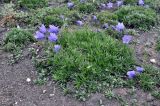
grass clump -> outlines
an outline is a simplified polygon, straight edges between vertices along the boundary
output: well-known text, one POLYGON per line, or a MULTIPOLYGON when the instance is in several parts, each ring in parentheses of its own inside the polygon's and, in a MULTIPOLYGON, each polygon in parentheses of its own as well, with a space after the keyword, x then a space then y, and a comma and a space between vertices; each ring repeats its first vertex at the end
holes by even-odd
POLYGON ((146 2, 148 2, 151 8, 155 9, 157 12, 160 12, 160 4, 159 0, 153 0, 155 1, 151 0, 146 0, 146 2))
POLYGON ((99 13, 98 12, 97 17, 100 22, 100 23, 105 24, 103 23, 113 24, 117 24, 118 16, 115 14, 108 11, 103 11, 99 13))
POLYGON ((54 16, 50 15, 45 17, 44 18, 44 22, 43 23, 47 26, 51 25, 52 24, 56 26, 62 26, 63 24, 63 20, 58 16, 54 16))
POLYGON ((82 13, 90 13, 88 14, 95 12, 96 10, 96 6, 92 3, 79 3, 78 8, 79 12, 82 13))
POLYGON ((146 30, 150 28, 150 27, 155 25, 157 23, 157 19, 156 12, 153 10, 149 8, 146 8, 138 6, 123 6, 123 7, 116 11, 115 13, 118 15, 118 19, 124 23, 131 28, 137 28, 142 30, 146 30))
POLYGON ((156 48, 159 52, 160 50, 160 38, 159 38, 156 45, 156 48))
POLYGON ((77 20, 81 20, 82 18, 82 14, 75 10, 71 11, 69 11, 66 15, 67 19, 68 17, 67 22, 70 24, 75 24, 77 20))
POLYGON ((160 70, 156 67, 149 65, 145 65, 144 68, 145 69, 144 73, 143 73, 139 75, 133 80, 127 80, 130 81, 126 84, 131 84, 128 86, 132 85, 130 86, 136 86, 141 88, 145 91, 155 91, 153 90, 158 89, 160 81, 159 76, 160 78, 160 70))
POLYGON ((18 49, 22 47, 28 43, 31 42, 35 41, 34 40, 33 35, 29 32, 23 29, 18 28, 14 28, 12 29, 6 34, 6 38, 4 39, 4 43, 6 51, 10 51, 10 52, 18 49))
POLYGON ((31 8, 29 9, 41 8, 47 6, 48 2, 48 0, 19 0, 17 4, 21 5, 20 6, 20 7, 31 8))
MULTIPOLYGON (((131 68, 134 63, 133 55, 132 51, 129 47, 114 39, 102 32, 92 32, 91 30, 87 29, 80 29, 82 30, 74 31, 65 31, 62 33, 58 43, 62 46, 62 48, 59 53, 53 55, 45 60, 40 62, 40 64, 36 64, 43 70, 46 70, 46 73, 50 73, 52 75, 53 79, 64 84, 65 84, 66 89, 68 85, 72 83, 74 85, 73 89, 77 89, 79 93, 83 90, 84 90, 85 94, 88 92, 96 91, 101 88, 102 85, 98 85, 103 83, 104 81, 104 85, 108 85, 113 87, 122 86, 124 82, 122 78, 126 73, 131 68)), ((83 95, 77 95, 78 97, 83 95)))
POLYGON ((124 4, 133 4, 131 5, 136 4, 138 3, 138 0, 124 0, 124 4))

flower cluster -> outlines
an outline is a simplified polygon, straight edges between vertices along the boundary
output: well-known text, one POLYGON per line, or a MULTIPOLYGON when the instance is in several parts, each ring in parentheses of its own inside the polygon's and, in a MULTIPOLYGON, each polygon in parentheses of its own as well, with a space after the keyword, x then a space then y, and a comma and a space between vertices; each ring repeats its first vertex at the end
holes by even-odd
MULTIPOLYGON (((49 26, 48 30, 44 24, 42 24, 39 28, 38 32, 37 30, 35 35, 36 36, 34 36, 36 40, 40 41, 45 40, 45 39, 49 41, 49 42, 56 43, 58 39, 59 28, 53 25, 49 25, 49 26)), ((53 50, 54 52, 58 53, 61 47, 60 45, 55 44, 53 50)))
MULTIPOLYGON (((123 5, 123 0, 117 0, 116 3, 109 2, 105 4, 103 3, 100 4, 100 8, 103 9, 111 9, 115 6, 119 7, 123 5)), ((144 6, 145 2, 144 4, 144 0, 138 0, 138 2, 137 2, 139 6, 144 6)))
POLYGON ((136 69, 136 71, 132 70, 127 72, 127 74, 128 78, 132 79, 133 78, 138 74, 141 74, 144 70, 144 68, 137 66, 136 69))
POLYGON ((115 6, 119 7, 123 5, 123 0, 117 0, 116 3, 109 2, 105 4, 103 3, 100 4, 100 8, 103 9, 111 9, 115 6))
MULTIPOLYGON (((123 21, 122 23, 118 22, 119 23, 115 26, 111 25, 111 28, 116 31, 117 31, 122 34, 125 28, 124 23, 123 25, 123 21)), ((132 38, 132 36, 130 35, 124 35, 122 38, 122 42, 125 44, 129 44, 131 42, 132 38)), ((110 28, 109 27, 108 23, 104 23, 106 24, 103 24, 102 28, 106 29, 110 28)))

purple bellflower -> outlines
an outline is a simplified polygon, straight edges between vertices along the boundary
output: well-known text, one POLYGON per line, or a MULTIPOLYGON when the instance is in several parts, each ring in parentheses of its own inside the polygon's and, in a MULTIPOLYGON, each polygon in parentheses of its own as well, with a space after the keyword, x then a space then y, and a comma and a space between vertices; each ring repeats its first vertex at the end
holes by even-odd
POLYGON ((83 22, 79 20, 77 22, 76 20, 76 24, 79 26, 82 26, 83 24, 83 22))
POLYGON ((124 44, 126 44, 130 43, 131 39, 132 41, 132 36, 128 35, 124 35, 122 39, 124 44))
POLYGON ((43 40, 45 37, 45 35, 39 31, 36 31, 36 33, 34 37, 38 40, 43 40))
POLYGON ((136 76, 136 72, 134 70, 132 71, 128 71, 127 74, 128 78, 131 79, 135 77, 136 76))
POLYGON ((54 33, 50 33, 50 36, 48 36, 48 40, 51 42, 56 42, 58 39, 57 35, 54 33))
POLYGON ((116 2, 118 7, 121 7, 119 6, 123 5, 123 1, 118 1, 116 2))
POLYGON ((54 45, 54 49, 53 49, 55 53, 58 53, 61 48, 61 46, 59 45, 54 45))
POLYGON ((92 18, 95 22, 97 20, 97 16, 94 15, 92 18))
POLYGON ((144 0, 139 0, 138 3, 141 7, 142 6, 144 5, 144 0))
POLYGON ((68 2, 67 5, 68 8, 71 9, 74 7, 74 3, 72 2, 68 2))
POLYGON ((51 33, 53 33, 58 34, 59 32, 59 28, 53 25, 49 25, 49 27, 48 31, 51 33))
POLYGON ((100 5, 101 10, 102 9, 106 9, 106 4, 102 3, 100 5))
POLYGON ((39 31, 42 33, 46 33, 47 31, 47 30, 44 24, 43 24, 39 27, 39 31))
POLYGON ((142 67, 136 67, 136 69, 138 73, 142 73, 144 70, 144 68, 142 67))
POLYGON ((105 25, 104 23, 102 27, 105 29, 108 29, 109 27, 108 23, 105 23, 105 25))
POLYGON ((125 30, 124 29, 125 27, 122 21, 122 23, 119 22, 116 26, 116 30, 119 31, 125 30))
POLYGON ((107 2, 107 8, 111 9, 112 7, 113 9, 113 3, 109 2, 108 4, 107 2))

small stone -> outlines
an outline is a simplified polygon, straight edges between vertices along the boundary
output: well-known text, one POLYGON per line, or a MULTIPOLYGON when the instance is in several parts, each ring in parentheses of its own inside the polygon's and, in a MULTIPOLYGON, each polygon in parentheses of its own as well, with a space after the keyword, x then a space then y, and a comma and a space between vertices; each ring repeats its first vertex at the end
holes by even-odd
POLYGON ((17 103, 19 102, 15 102, 15 105, 19 104, 17 103))
POLYGON ((43 93, 46 93, 46 90, 43 90, 43 93))
POLYGON ((150 59, 151 64, 152 63, 156 63, 156 60, 154 59, 150 59))
POLYGON ((103 103, 101 99, 99 101, 101 106, 103 103))
POLYGON ((17 28, 20 29, 20 27, 21 26, 17 25, 17 28))
POLYGON ((31 82, 31 79, 29 78, 26 79, 27 82, 31 82))
POLYGON ((148 94, 146 100, 147 98, 148 103, 149 102, 154 100, 154 97, 150 94, 148 94))
POLYGON ((55 95, 53 94, 48 95, 51 97, 52 97, 55 95))

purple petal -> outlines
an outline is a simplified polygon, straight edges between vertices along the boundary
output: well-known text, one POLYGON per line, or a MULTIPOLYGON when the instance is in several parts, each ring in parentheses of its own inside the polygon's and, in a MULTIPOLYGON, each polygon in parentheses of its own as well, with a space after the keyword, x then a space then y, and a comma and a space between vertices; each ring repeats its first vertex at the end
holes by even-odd
POLYGON ((122 39, 124 44, 128 44, 132 39, 132 36, 128 35, 124 35, 122 39))
POLYGON ((119 31, 125 30, 123 29, 125 28, 124 24, 119 22, 116 26, 116 30, 119 31))
POLYGON ((93 18, 94 22, 95 21, 97 20, 97 16, 94 15, 93 18))
POLYGON ((107 2, 107 6, 109 9, 113 7, 113 3, 109 2, 108 4, 107 2))
POLYGON ((145 70, 144 69, 143 67, 136 67, 137 72, 141 73, 145 70))
POLYGON ((82 26, 83 24, 83 22, 79 20, 75 22, 78 24, 76 25, 82 26))
POLYGON ((106 4, 102 3, 101 2, 100 7, 101 9, 105 9, 106 8, 106 4))
POLYGON ((70 9, 74 7, 74 3, 72 2, 68 2, 67 5, 68 8, 70 9))
POLYGON ((38 40, 43 40, 45 38, 44 34, 39 31, 36 31, 36 33, 34 37, 38 40))
POLYGON ((128 78, 132 79, 133 78, 136 76, 136 72, 134 70, 132 71, 128 71, 127 74, 128 78))
POLYGON ((53 48, 54 52, 58 53, 61 48, 61 46, 59 45, 54 45, 54 50, 53 48))
POLYGON ((105 23, 105 25, 104 23, 102 27, 105 29, 108 29, 109 27, 108 23, 105 23))
POLYGON ((54 33, 50 33, 50 36, 48 36, 48 40, 51 42, 56 42, 58 39, 57 35, 54 33))
POLYGON ((46 28, 44 24, 42 24, 40 28, 39 26, 39 31, 42 33, 46 33, 47 29, 46 31, 46 28))
POLYGON ((141 7, 142 6, 144 5, 144 0, 139 0, 138 3, 141 7))
POLYGON ((49 25, 49 27, 48 31, 51 33, 53 33, 58 34, 59 32, 59 28, 53 25, 49 25))
POLYGON ((123 6, 123 1, 117 1, 117 5, 119 8, 122 4, 123 6))

